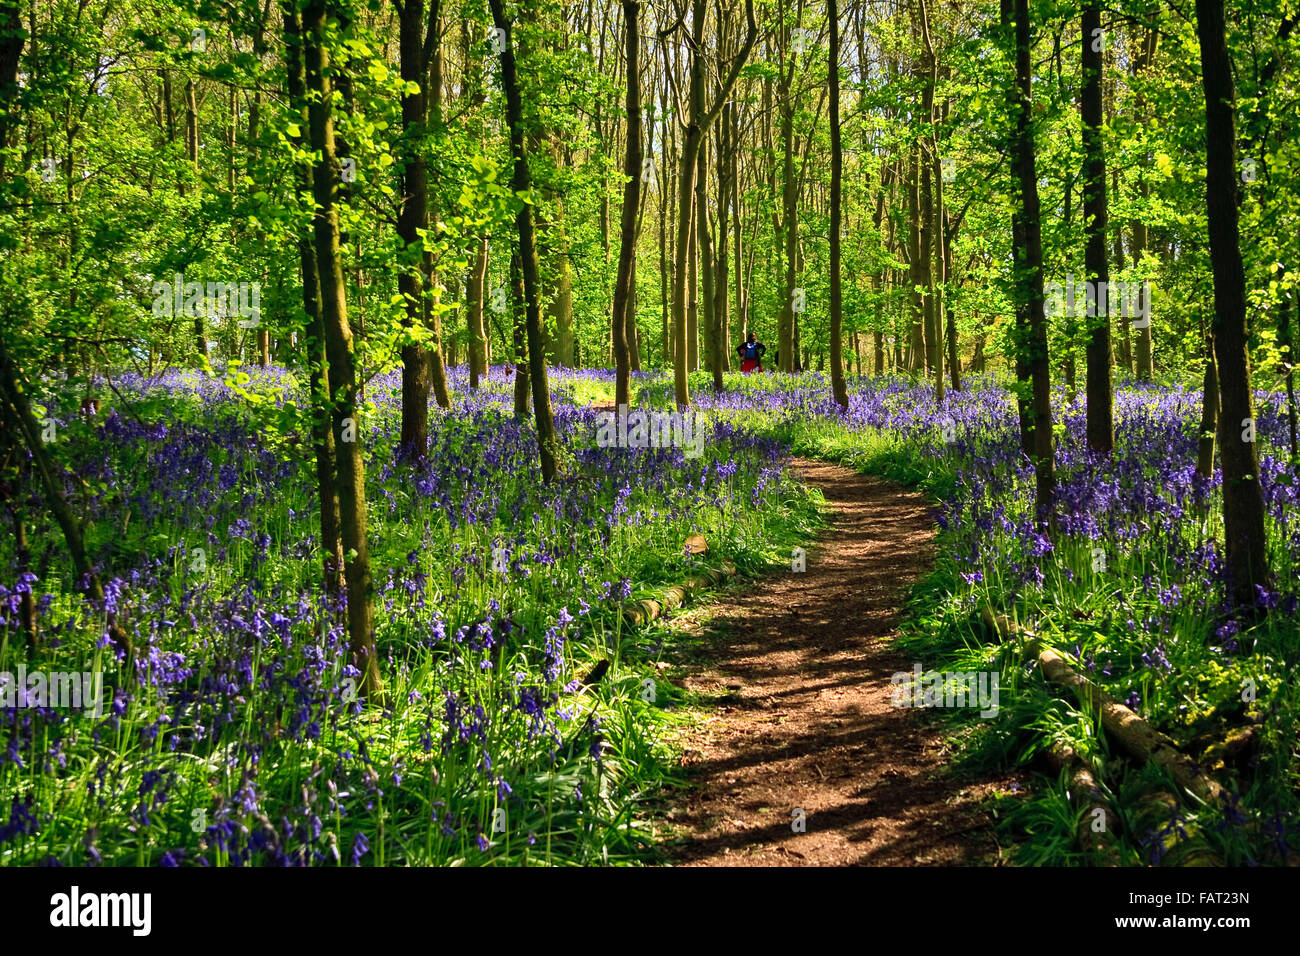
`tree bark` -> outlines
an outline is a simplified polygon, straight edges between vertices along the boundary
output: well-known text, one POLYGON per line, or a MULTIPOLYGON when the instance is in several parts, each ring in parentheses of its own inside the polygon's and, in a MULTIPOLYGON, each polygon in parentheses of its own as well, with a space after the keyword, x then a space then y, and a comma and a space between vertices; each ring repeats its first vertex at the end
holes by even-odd
MULTIPOLYGON (((427 232, 429 199, 426 162, 423 144, 427 115, 424 44, 426 24, 424 0, 398 0, 400 65, 402 79, 416 86, 401 97, 403 127, 400 162, 404 165, 401 207, 396 227, 403 258, 398 276, 398 290, 404 302, 405 316, 402 324, 407 330, 427 328, 429 313, 424 271, 423 233, 427 232)), ((408 461, 425 457, 428 445, 428 409, 431 367, 428 351, 419 341, 410 341, 402 346, 402 389, 399 455, 408 461)), ((438 0, 434 0, 435 5, 432 16, 436 18, 438 0)))
MULTIPOLYGON (((62 531, 77 579, 76 586, 102 607, 106 599, 101 581, 87 558, 82 526, 63 493, 60 480, 56 477, 54 465, 41 438, 39 425, 32 414, 29 401, 20 381, 20 372, 2 336, 0 336, 0 405, 8 407, 8 412, 0 415, 8 430, 10 425, 20 432, 40 476, 48 508, 62 531)), ((130 636, 118 621, 116 613, 108 613, 106 630, 128 668, 134 668, 133 646, 130 636)))
POLYGON ((1219 397, 1217 371, 1212 340, 1203 333, 1206 342, 1205 355, 1205 367, 1203 379, 1203 392, 1202 415, 1198 437, 1198 451, 1197 470, 1201 476, 1207 480, 1212 479, 1214 468, 1215 437, 1219 416, 1219 397))
POLYGON ((830 32, 828 62, 830 93, 830 136, 831 158, 830 203, 830 355, 833 398, 840 408, 847 411, 848 399, 843 364, 841 263, 842 191, 842 169, 843 161, 840 124, 840 101, 839 60, 840 44, 837 0, 827 0, 827 13, 830 32))
POLYGON ((1214 284, 1215 313, 1213 327, 1221 410, 1218 432, 1223 480, 1223 504, 1229 601, 1241 608, 1257 608, 1256 586, 1267 588, 1272 583, 1267 559, 1263 501, 1254 432, 1255 417, 1251 384, 1244 270, 1240 248, 1236 146, 1235 90, 1225 32, 1223 0, 1195 0, 1206 115, 1207 165, 1207 219, 1214 284))
POLYGON ((923 271, 923 246, 921 232, 922 211, 921 196, 921 154, 919 142, 912 145, 910 153, 910 177, 908 183, 909 231, 907 248, 910 286, 909 297, 911 321, 907 365, 909 373, 924 370, 926 351, 923 322, 925 314, 923 271))
POLYGON ((526 323, 526 300, 520 258, 516 242, 516 248, 512 254, 510 262, 510 280, 512 313, 512 343, 514 352, 515 368, 513 388, 513 412, 516 417, 522 418, 527 416, 531 407, 531 385, 529 371, 526 323))
POLYGON ((714 391, 719 394, 723 389, 721 355, 721 345, 718 340, 720 333, 716 325, 717 316, 714 298, 715 269, 708 211, 707 193, 709 155, 709 137, 703 137, 699 155, 696 182, 696 230, 699 248, 699 276, 702 295, 699 312, 704 316, 706 345, 708 353, 709 367, 712 373, 714 391))
POLYGON ((1105 147, 1102 136, 1103 120, 1101 30, 1101 0, 1088 0, 1082 16, 1082 62, 1083 86, 1081 102, 1082 136, 1084 156, 1082 176, 1085 229, 1085 267, 1088 279, 1094 283, 1095 316, 1090 317, 1091 327, 1086 351, 1087 441, 1091 451, 1108 456, 1113 450, 1112 383, 1107 251, 1108 221, 1105 147))
MULTIPOLYGON (((672 317, 675 325, 674 386, 675 398, 678 409, 683 411, 690 403, 687 376, 687 355, 686 300, 688 280, 686 262, 692 218, 694 180, 701 140, 728 97, 757 37, 757 27, 754 19, 753 0, 745 0, 747 27, 746 38, 718 92, 713 104, 702 116, 693 111, 684 132, 678 187, 678 216, 672 317)), ((692 104, 703 102, 703 97, 695 95, 696 88, 703 90, 704 73, 703 37, 707 8, 704 0, 693 0, 693 19, 694 41, 690 79, 692 104)))
MULTIPOLYGON (((1130 318, 1122 315, 1122 333, 1118 350, 1118 362, 1129 375, 1133 374, 1133 348, 1130 318)), ((1125 269, 1125 258, 1123 237, 1124 231, 1122 223, 1117 223, 1114 231, 1113 246, 1117 272, 1122 274, 1125 269)), ((1116 169, 1112 174, 1112 194, 1118 203, 1119 191, 1119 173, 1116 169)))
POLYGON ((789 74, 783 74, 780 102, 782 160, 782 186, 781 199, 782 219, 781 242, 783 246, 784 273, 782 310, 780 315, 779 338, 780 370, 787 372, 795 371, 799 363, 794 300, 797 278, 797 251, 799 235, 797 183, 793 164, 794 114, 795 107, 792 101, 791 80, 795 67, 792 61, 789 74))
POLYGON ((488 262, 488 239, 485 235, 478 241, 478 249, 472 264, 467 285, 470 389, 475 390, 480 387, 481 380, 487 373, 487 339, 484 321, 486 291, 486 277, 488 262))
POLYGON ((713 293, 715 338, 718 344, 720 369, 725 372, 730 370, 730 338, 728 265, 729 257, 729 210, 732 197, 731 176, 734 170, 734 155, 735 145, 730 135, 732 122, 730 113, 734 110, 734 103, 728 102, 724 108, 719 124, 717 137, 718 153, 716 164, 718 183, 718 215, 716 237, 715 271, 713 293))
POLYGON ((364 461, 361 453, 357 403, 357 382, 352 332, 348 320, 346 294, 340 250, 339 213, 336 199, 337 177, 332 99, 334 74, 326 30, 329 7, 326 0, 307 0, 302 11, 312 148, 317 157, 313 171, 314 196, 317 208, 314 230, 316 260, 320 283, 320 309, 324 327, 337 455, 337 482, 346 583, 349 642, 354 665, 361 673, 360 694, 378 698, 382 693, 375 648, 372 612, 372 586, 367 537, 367 509, 364 461))
POLYGON ((636 216, 639 204, 642 166, 639 49, 640 0, 622 0, 625 33, 627 122, 624 173, 626 177, 621 215, 621 234, 618 267, 613 303, 612 328, 616 370, 616 410, 630 405, 630 355, 628 332, 635 322, 635 314, 628 314, 634 276, 636 216))
POLYGON ((1052 527, 1052 501, 1055 483, 1049 359, 1043 288, 1040 206, 1037 189, 1036 156, 1032 111, 1031 29, 1028 0, 1014 0, 1017 98, 1015 163, 1020 189, 1020 221, 1023 244, 1017 255, 1020 293, 1027 305, 1028 331, 1027 341, 1020 343, 1032 389, 1032 429, 1033 458, 1036 480, 1036 522, 1041 530, 1052 527))
MULTIPOLYGON (((525 297, 525 318, 529 360, 529 373, 543 481, 549 484, 556 474, 556 456, 554 422, 550 399, 541 316, 539 268, 532 203, 521 202, 516 218, 520 261, 525 297)), ((513 160, 512 189, 517 197, 526 196, 533 187, 525 147, 525 133, 522 102, 511 35, 511 25, 504 14, 504 0, 490 0, 494 24, 505 40, 501 50, 502 84, 506 98, 507 121, 511 131, 511 149, 513 160)))
MULTIPOLYGON (((1139 380, 1149 383, 1153 378, 1153 362, 1151 329, 1148 315, 1145 326, 1137 330, 1136 345, 1136 375, 1139 380)), ((1132 74, 1136 76, 1147 71, 1153 64, 1158 46, 1159 34, 1155 29, 1148 29, 1137 55, 1133 57, 1132 74)), ((1144 220, 1138 219, 1131 222, 1132 240, 1132 258, 1135 266, 1141 269, 1143 257, 1148 245, 1148 230, 1144 220)), ((1144 177, 1138 176, 1138 193, 1144 207, 1149 195, 1149 186, 1144 177)), ((1140 121, 1146 122, 1146 101, 1140 94, 1136 99, 1135 112, 1140 121)))
MULTIPOLYGON (((320 282, 315 256, 312 231, 304 229, 299 235, 298 246, 304 312, 307 318, 303 345, 309 376, 311 435, 316 467, 317 493, 321 516, 321 538, 324 587, 328 594, 336 596, 342 584, 341 575, 344 561, 336 477, 337 457, 331 420, 330 391, 324 329, 320 308, 320 282)), ((301 131, 309 130, 310 123, 303 55, 301 16, 295 0, 283 0, 287 82, 290 105, 298 119, 301 131)), ((314 201, 311 169, 304 164, 297 164, 295 187, 300 207, 311 210, 314 201)), ((294 142, 296 148, 306 150, 309 144, 306 132, 300 132, 294 142)))

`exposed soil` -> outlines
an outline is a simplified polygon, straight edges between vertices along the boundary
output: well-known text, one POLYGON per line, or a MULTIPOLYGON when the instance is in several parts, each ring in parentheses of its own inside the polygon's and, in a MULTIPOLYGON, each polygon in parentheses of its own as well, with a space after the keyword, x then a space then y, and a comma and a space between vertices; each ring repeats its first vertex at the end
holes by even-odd
POLYGON ((689 788, 679 793, 668 819, 683 831, 668 850, 679 865, 906 865, 996 864, 1001 855, 981 802, 1009 781, 957 782, 946 771, 947 750, 941 730, 920 711, 892 706, 891 674, 911 670, 913 664, 890 645, 908 588, 933 565, 934 519, 923 497, 834 464, 796 460, 795 467, 807 482, 821 489, 833 511, 833 522, 821 538, 807 546, 806 572, 777 573, 702 610, 705 646, 680 662, 689 672, 684 685, 704 699, 705 725, 689 735, 683 765, 689 788), (794 832, 792 812, 804 811, 806 832, 794 832))

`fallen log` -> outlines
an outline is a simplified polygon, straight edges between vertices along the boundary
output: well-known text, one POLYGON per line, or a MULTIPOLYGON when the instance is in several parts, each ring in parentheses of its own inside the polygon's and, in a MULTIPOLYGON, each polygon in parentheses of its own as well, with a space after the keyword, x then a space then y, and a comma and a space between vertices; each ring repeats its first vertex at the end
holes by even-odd
POLYGON ((632 626, 639 627, 659 618, 680 607, 695 593, 718 585, 736 574, 735 565, 728 561, 717 568, 706 569, 703 573, 689 577, 681 584, 669 588, 660 599, 645 599, 625 605, 622 612, 624 619, 632 626))
POLYGON ((1081 850, 1099 852, 1107 863, 1116 862, 1115 846, 1111 837, 1113 823, 1119 819, 1107 796, 1098 785, 1090 769, 1081 757, 1069 746, 1053 747, 1043 752, 1044 762, 1054 773, 1067 775, 1066 790, 1072 805, 1085 808, 1075 833, 1076 844, 1081 850))
POLYGON ((1148 722, 1126 706, 1116 701, 1089 679, 1077 673, 1063 656, 1037 639, 1031 632, 986 606, 982 610, 982 619, 1002 641, 1017 640, 1029 656, 1035 656, 1045 679, 1054 684, 1071 689, 1076 697, 1103 726, 1129 756, 1143 763, 1151 762, 1167 770, 1179 786, 1207 803, 1218 803, 1225 795, 1223 788, 1180 751, 1169 738, 1153 729, 1148 722))

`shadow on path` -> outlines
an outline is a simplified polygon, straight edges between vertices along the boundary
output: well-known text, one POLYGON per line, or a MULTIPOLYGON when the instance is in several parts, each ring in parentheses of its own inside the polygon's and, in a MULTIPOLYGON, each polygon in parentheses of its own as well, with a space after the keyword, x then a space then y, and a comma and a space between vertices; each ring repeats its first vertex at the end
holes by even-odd
POLYGON ((997 863, 999 854, 988 817, 977 805, 997 788, 994 781, 965 786, 948 778, 942 734, 911 709, 893 707, 891 675, 913 668, 890 644, 908 588, 932 567, 934 521, 924 497, 836 465, 796 460, 795 467, 807 482, 821 489, 834 514, 828 532, 808 550, 806 572, 775 574, 709 608, 702 657, 682 662, 691 673, 684 686, 708 699, 706 724, 691 737, 683 763, 690 789, 678 794, 670 818, 686 832, 669 850, 678 865, 892 865, 997 863), (793 810, 805 811, 806 833, 792 830, 793 810))

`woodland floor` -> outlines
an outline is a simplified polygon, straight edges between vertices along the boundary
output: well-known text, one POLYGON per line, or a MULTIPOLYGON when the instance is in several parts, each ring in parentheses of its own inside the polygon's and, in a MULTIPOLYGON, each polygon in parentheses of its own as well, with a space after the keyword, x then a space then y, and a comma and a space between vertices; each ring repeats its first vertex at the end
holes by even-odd
POLYGON ((778 572, 678 619, 674 626, 698 627, 697 641, 680 643, 676 661, 705 718, 702 726, 688 732, 682 768, 688 787, 671 794, 668 818, 678 831, 667 850, 677 865, 995 865, 1003 858, 982 803, 1011 780, 958 781, 947 771, 948 750, 941 727, 921 711, 892 706, 891 674, 912 669, 912 662, 891 646, 909 587, 931 568, 935 520, 924 497, 829 463, 796 460, 795 467, 807 482, 821 489, 834 514, 822 538, 807 547, 806 572, 778 572), (805 811, 806 833, 792 829, 793 809, 805 811))

